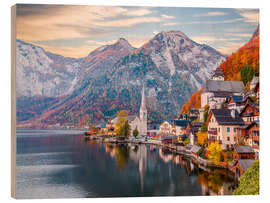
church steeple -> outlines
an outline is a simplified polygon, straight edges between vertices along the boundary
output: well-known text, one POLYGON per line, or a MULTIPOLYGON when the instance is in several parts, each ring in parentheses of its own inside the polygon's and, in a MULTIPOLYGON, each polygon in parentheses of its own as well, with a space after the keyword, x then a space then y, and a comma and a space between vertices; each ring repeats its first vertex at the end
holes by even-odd
POLYGON ((142 92, 141 105, 140 110, 146 110, 145 97, 145 92, 144 83, 143 85, 142 92))
POLYGON ((147 110, 146 106, 145 91, 144 85, 143 83, 142 94, 141 102, 140 111, 140 134, 143 135, 147 135, 147 110))

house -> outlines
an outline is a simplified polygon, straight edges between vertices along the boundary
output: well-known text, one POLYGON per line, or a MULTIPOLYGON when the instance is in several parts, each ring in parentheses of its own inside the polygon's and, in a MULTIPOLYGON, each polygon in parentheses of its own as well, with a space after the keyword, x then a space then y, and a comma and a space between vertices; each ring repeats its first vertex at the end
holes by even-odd
POLYGON ((164 121, 159 127, 159 132, 158 132, 161 137, 164 136, 171 135, 173 134, 173 130, 172 123, 171 121, 164 121))
POLYGON ((242 81, 232 81, 212 80, 207 80, 205 86, 204 91, 201 96, 201 108, 208 104, 210 107, 210 109, 216 108, 220 108, 222 103, 226 101, 227 98, 233 95, 240 95, 246 90, 242 81))
POLYGON ((188 120, 172 120, 171 123, 172 123, 173 131, 174 135, 180 136, 179 135, 185 134, 185 130, 189 122, 188 120))
POLYGON ((227 149, 228 150, 233 149, 237 139, 237 127, 245 125, 244 124, 244 122, 237 111, 236 110, 224 109, 211 109, 209 115, 208 115, 206 123, 208 127, 208 140, 209 142, 213 142, 218 141, 221 145, 223 150, 227 149))
POLYGON ((196 120, 199 116, 200 115, 199 110, 192 108, 191 110, 190 108, 189 119, 191 121, 192 121, 196 120))
POLYGON ((241 159, 255 159, 255 153, 252 147, 250 146, 236 146, 234 149, 233 153, 233 157, 234 161, 241 159))
POLYGON ((159 126, 161 126, 157 123, 150 123, 152 124, 148 124, 147 129, 147 135, 153 137, 157 136, 159 132, 159 126))
POLYGON ((201 130, 202 122, 189 122, 186 128, 186 133, 190 141, 191 145, 194 145, 197 140, 196 133, 201 130))
POLYGON ((257 160, 259 156, 260 142, 259 124, 259 120, 258 120, 253 122, 249 125, 248 125, 247 129, 248 135, 249 145, 254 149, 256 157, 257 160))
POLYGON ((228 100, 226 102, 226 108, 230 109, 234 109, 238 111, 239 114, 245 106, 247 102, 252 102, 252 99, 249 97, 245 97, 238 95, 232 95, 234 96, 230 96, 228 100))
POLYGON ((253 159, 240 159, 235 163, 236 169, 236 178, 239 179, 240 177, 241 176, 242 176, 247 169, 250 168, 255 160, 253 159))
POLYGON ((240 113, 240 117, 244 120, 245 124, 249 125, 250 124, 254 121, 259 120, 259 105, 257 105, 252 102, 247 102, 247 103, 240 113))
POLYGON ((214 72, 213 76, 212 76, 211 80, 215 80, 224 81, 224 75, 220 67, 218 67, 214 72))

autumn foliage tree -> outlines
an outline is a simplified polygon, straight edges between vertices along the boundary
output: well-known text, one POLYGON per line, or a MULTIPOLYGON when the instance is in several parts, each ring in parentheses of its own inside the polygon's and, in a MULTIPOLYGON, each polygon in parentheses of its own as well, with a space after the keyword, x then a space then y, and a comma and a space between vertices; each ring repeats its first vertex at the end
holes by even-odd
POLYGON ((197 132, 198 144, 202 146, 207 146, 208 137, 208 133, 206 132, 197 132))
POLYGON ((258 75, 259 73, 259 26, 258 26, 252 37, 248 43, 247 43, 230 56, 226 58, 226 61, 220 65, 225 77, 225 80, 242 80, 247 78, 243 78, 241 72, 242 68, 246 67, 250 67, 253 70, 254 74, 258 75))
POLYGON ((117 116, 116 131, 116 135, 119 137, 128 137, 130 133, 130 128, 127 117, 128 115, 127 111, 123 110, 122 110, 118 112, 117 116))
POLYGON ((182 109, 181 109, 179 114, 185 114, 183 113, 189 114, 190 110, 190 109, 194 108, 196 109, 200 108, 201 104, 201 93, 202 93, 204 89, 203 88, 201 89, 192 95, 188 101, 183 105, 182 109))
POLYGON ((217 142, 213 142, 209 145, 208 150, 208 158, 213 161, 215 162, 219 162, 221 159, 221 154, 222 150, 220 144, 217 142))

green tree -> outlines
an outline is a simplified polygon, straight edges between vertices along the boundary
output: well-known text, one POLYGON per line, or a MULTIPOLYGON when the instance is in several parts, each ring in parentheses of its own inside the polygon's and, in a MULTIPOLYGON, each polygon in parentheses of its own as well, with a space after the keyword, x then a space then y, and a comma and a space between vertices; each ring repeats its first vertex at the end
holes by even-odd
POLYGON ((240 178, 240 182, 239 187, 232 193, 235 195, 255 195, 259 194, 259 162, 258 160, 254 162, 250 168, 248 168, 240 178))
POLYGON ((137 128, 137 125, 136 127, 133 131, 133 136, 136 138, 138 136, 139 132, 137 128))
POLYGON ((208 158, 213 161, 218 162, 220 161, 221 157, 221 152, 222 150, 220 144, 218 142, 214 142, 212 143, 211 143, 208 149, 209 153, 208 158))
POLYGON ((203 133, 208 131, 207 126, 205 123, 202 123, 201 130, 202 134, 203 133))
POLYGON ((130 124, 129 126, 128 120, 126 120, 122 128, 122 136, 125 137, 129 137, 130 135, 130 124))
POLYGON ((252 80, 253 77, 255 73, 254 72, 252 67, 250 66, 246 66, 242 67, 240 74, 241 74, 241 79, 245 85, 252 80))

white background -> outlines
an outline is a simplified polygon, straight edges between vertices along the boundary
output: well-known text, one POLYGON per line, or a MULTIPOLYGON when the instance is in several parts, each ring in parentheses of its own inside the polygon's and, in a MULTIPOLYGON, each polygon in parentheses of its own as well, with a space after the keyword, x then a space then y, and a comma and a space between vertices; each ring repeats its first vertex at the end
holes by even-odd
POLYGON ((146 202, 150 201, 161 202, 188 202, 200 202, 204 201, 211 202, 225 202, 238 201, 252 202, 257 200, 269 202, 269 185, 270 177, 269 179, 270 145, 270 134, 268 129, 270 117, 269 107, 270 103, 270 66, 269 62, 270 58, 269 44, 270 32, 269 34, 270 16, 270 9, 266 1, 260 0, 215 0, 183 0, 179 1, 173 0, 134 0, 128 2, 124 0, 100 0, 96 1, 92 0, 57 0, 59 1, 47 0, 43 1, 39 0, 20 1, 12 0, 7 1, 2 0, 0 4, 1 14, 0 32, 1 36, 0 51, 0 89, 1 87, 0 96, 1 107, 0 114, 0 197, 0 202, 10 202, 15 200, 10 197, 10 153, 11 149, 10 122, 11 118, 10 114, 11 110, 10 81, 11 75, 10 58, 11 52, 10 48, 11 36, 10 11, 11 6, 17 3, 34 3, 65 4, 100 5, 156 6, 200 7, 216 7, 239 8, 260 8, 260 46, 261 50, 260 55, 261 59, 260 64, 260 69, 261 76, 260 80, 261 102, 260 110, 261 114, 261 134, 260 141, 261 149, 260 158, 261 194, 258 196, 231 196, 209 197, 202 196, 198 197, 168 197, 134 198, 109 198, 87 199, 65 199, 43 200, 25 200, 23 201, 40 202, 87 202, 85 201, 103 202, 120 203, 128 201, 132 203, 140 201, 146 202))

